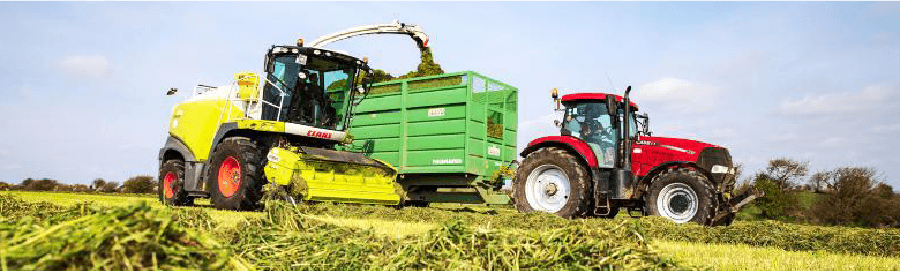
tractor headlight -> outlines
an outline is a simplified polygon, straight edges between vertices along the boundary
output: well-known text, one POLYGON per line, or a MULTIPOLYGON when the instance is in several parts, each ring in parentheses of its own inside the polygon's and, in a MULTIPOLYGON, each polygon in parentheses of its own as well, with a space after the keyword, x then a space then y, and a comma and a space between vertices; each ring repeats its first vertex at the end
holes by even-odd
POLYGON ((711 169, 711 173, 716 174, 726 174, 734 171, 727 167, 719 165, 714 165, 711 169))

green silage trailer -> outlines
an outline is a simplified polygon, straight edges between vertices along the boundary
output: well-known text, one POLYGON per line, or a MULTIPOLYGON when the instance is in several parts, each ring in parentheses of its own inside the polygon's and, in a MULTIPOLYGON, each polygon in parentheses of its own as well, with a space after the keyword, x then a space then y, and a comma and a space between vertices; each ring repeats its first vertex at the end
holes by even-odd
POLYGON ((466 71, 433 76, 391 81, 374 85, 366 98, 360 101, 354 112, 351 129, 355 141, 347 150, 362 153, 390 164, 399 170, 398 182, 403 186, 408 200, 415 205, 440 202, 506 204, 510 198, 498 191, 503 182, 512 177, 503 170, 511 168, 516 158, 518 89, 472 71, 466 71))

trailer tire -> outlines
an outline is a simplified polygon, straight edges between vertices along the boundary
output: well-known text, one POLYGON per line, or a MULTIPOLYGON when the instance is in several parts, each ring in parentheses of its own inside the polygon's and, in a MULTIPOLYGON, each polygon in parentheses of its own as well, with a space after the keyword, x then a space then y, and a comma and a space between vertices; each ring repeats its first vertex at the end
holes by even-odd
POLYGON ((164 205, 175 206, 188 206, 193 205, 193 198, 189 197, 183 187, 184 179, 184 162, 179 160, 168 160, 161 165, 159 173, 158 186, 158 195, 160 200, 164 205))
POLYGON ((693 222, 703 225, 712 225, 712 220, 718 205, 714 188, 707 177, 693 168, 670 168, 653 178, 650 185, 648 194, 645 200, 647 212, 651 215, 663 216, 678 223, 693 222))
POLYGON ((529 212, 540 211, 554 213, 564 218, 574 218, 584 216, 588 211, 590 203, 589 199, 591 183, 587 168, 575 156, 563 149, 555 147, 545 147, 528 154, 516 173, 517 177, 513 184, 513 195, 515 199, 515 205, 520 212, 529 212))
POLYGON ((263 195, 262 188, 266 181, 263 170, 266 160, 263 150, 252 140, 244 137, 233 137, 225 139, 217 145, 215 150, 211 157, 207 176, 209 191, 213 205, 220 210, 254 210, 260 208, 259 201, 263 195))

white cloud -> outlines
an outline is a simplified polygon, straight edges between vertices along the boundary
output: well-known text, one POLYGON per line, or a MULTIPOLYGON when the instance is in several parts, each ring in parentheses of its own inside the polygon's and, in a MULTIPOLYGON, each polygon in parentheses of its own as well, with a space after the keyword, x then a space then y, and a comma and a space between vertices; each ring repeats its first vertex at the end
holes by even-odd
POLYGON ((0 170, 8 171, 9 170, 14 170, 21 169, 24 167, 20 164, 8 164, 0 166, 0 170))
POLYGON ((555 112, 543 115, 536 118, 524 121, 519 121, 518 128, 517 138, 518 136, 517 152, 521 152, 531 140, 542 137, 547 136, 559 135, 560 128, 557 128, 554 124, 554 120, 561 120, 562 118, 559 112, 555 112))
POLYGON ((870 13, 877 15, 889 15, 894 14, 900 12, 900 3, 896 2, 874 2, 870 7, 870 13))
POLYGON ((102 56, 68 56, 60 64, 60 68, 67 74, 71 76, 93 78, 95 79, 104 77, 107 73, 109 64, 106 58, 102 56))
POLYGON ((792 141, 800 138, 799 137, 798 135, 794 133, 775 133, 775 134, 769 137, 770 141, 781 142, 792 141))
POLYGON ((869 129, 870 132, 879 133, 887 133, 900 131, 900 124, 893 124, 891 125, 878 125, 873 127, 869 129))
POLYGON ((735 129, 727 128, 714 128, 709 136, 706 137, 706 139, 716 141, 729 141, 737 137, 739 135, 735 129))
POLYGON ((882 86, 870 86, 865 88, 860 92, 827 93, 818 95, 808 95, 801 99, 797 100, 783 100, 778 107, 779 112, 787 115, 802 116, 807 116, 824 115, 840 113, 859 112, 878 107, 888 100, 890 93, 889 88, 882 86))
POLYGON ((674 78, 662 78, 642 86, 634 92, 635 100, 645 103, 660 103, 665 111, 681 113, 695 113, 707 111, 713 109, 718 103, 714 101, 719 97, 720 93, 719 89, 682 79, 674 78))

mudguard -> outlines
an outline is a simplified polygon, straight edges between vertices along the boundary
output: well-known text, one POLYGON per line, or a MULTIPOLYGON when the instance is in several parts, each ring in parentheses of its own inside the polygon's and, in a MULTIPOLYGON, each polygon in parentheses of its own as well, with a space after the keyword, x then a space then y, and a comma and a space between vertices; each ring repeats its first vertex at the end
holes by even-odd
POLYGON ((542 147, 548 146, 559 145, 568 146, 577 153, 590 168, 598 168, 598 161, 590 146, 588 145, 581 139, 569 136, 549 136, 547 137, 542 137, 531 141, 520 155, 524 158, 530 153, 537 150, 542 147))

